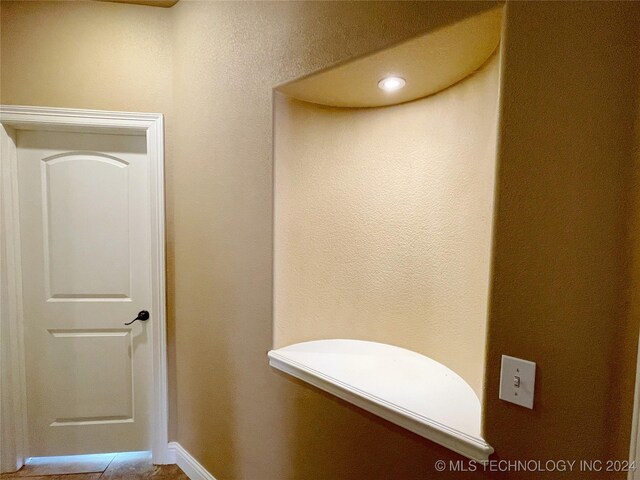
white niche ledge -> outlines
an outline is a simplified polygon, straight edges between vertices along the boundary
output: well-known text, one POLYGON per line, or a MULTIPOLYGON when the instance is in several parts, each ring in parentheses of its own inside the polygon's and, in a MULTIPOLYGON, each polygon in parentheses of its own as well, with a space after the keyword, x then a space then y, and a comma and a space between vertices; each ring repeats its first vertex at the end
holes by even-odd
POLYGON ((459 376, 448 368, 432 359, 412 351, 386 344, 355 340, 333 339, 295 344, 268 352, 271 366, 313 385, 338 397, 473 460, 484 462, 494 450, 480 435, 481 409, 479 400, 472 388, 459 376))

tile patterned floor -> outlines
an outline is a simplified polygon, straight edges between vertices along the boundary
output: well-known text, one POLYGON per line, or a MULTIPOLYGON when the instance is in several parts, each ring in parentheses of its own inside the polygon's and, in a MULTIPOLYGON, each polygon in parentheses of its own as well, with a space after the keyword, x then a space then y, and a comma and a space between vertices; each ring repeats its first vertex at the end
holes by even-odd
POLYGON ((29 462, 18 472, 0 475, 1 480, 17 479, 22 480, 143 480, 151 479, 156 480, 189 480, 177 465, 165 465, 159 466, 151 464, 151 456, 149 452, 78 456, 71 458, 67 457, 64 462, 47 459, 38 459, 29 462))

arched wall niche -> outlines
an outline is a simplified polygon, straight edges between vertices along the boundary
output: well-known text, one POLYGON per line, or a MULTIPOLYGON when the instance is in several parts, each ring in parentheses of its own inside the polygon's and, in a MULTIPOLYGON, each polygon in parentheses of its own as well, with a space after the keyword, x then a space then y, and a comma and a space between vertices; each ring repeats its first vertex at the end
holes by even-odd
POLYGON ((481 400, 484 372, 496 156, 501 8, 496 8, 390 48, 285 85, 275 89, 274 196, 274 349, 269 353, 272 365, 475 460, 485 461, 493 450, 482 438, 481 400), (378 89, 378 80, 391 73, 407 79, 405 88, 391 94, 378 89))

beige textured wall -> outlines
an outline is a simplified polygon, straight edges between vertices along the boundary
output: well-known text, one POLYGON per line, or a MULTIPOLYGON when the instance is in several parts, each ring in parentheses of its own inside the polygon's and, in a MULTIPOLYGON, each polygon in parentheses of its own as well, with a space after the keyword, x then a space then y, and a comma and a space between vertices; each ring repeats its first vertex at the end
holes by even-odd
POLYGON ((422 353, 454 369, 482 396, 493 211, 499 56, 495 55, 480 71, 434 96, 388 108, 344 109, 324 107, 279 96, 276 102, 275 127, 275 185, 274 344, 279 347, 303 341, 327 338, 352 338, 392 344, 422 353))
MULTIPOLYGON (((92 2, 0 3, 2 36, 0 101, 7 103, 169 112, 167 132, 169 272, 171 330, 177 329, 172 423, 177 427, 171 438, 178 440, 220 479, 279 480, 464 478, 461 474, 432 474, 434 459, 457 457, 427 441, 268 369, 265 355, 271 344, 271 88, 276 84, 418 34, 444 17, 437 10, 482 9, 481 3, 258 3, 182 2, 169 9, 92 2), (87 71, 87 65, 109 66, 108 72, 87 71), (173 52, 173 81, 167 64, 173 52)), ((639 3, 563 3, 515 2, 507 15, 502 115, 494 255, 495 271, 491 287, 485 402, 485 433, 500 458, 625 458, 628 444, 638 319, 619 312, 625 292, 624 246, 618 239, 625 230, 627 187, 633 115, 636 111, 639 3), (539 362, 537 409, 530 412, 496 399, 500 353, 519 355, 539 362)), ((544 474, 544 478, 603 478, 574 473, 567 475, 544 474)), ((541 474, 512 473, 509 479, 540 478, 541 474)))
POLYGON ((2 102, 15 104, 168 113, 172 107, 172 54, 170 10, 133 5, 85 2, 20 2, 2 1, 1 59, 2 102))
MULTIPOLYGON (((630 208, 632 180, 634 119, 638 108, 640 45, 640 3, 577 2, 514 2, 507 7, 506 54, 502 64, 503 72, 494 247, 494 269, 491 289, 485 405, 485 434, 501 457, 601 459, 625 459, 628 453, 632 395, 638 333, 637 299, 628 299, 629 254, 628 223, 640 214, 630 208), (501 353, 534 360, 538 365, 535 411, 528 411, 498 400, 498 384, 501 353), (636 302, 634 314, 626 315, 630 300, 636 302)), ((544 478, 626 478, 625 474, 587 475, 576 472, 572 475, 549 475, 544 478)), ((519 474, 512 478, 539 478, 534 474, 519 474)))
MULTIPOLYGON (((619 331, 619 341, 626 346, 625 351, 631 356, 634 343, 629 340, 634 338, 636 323, 634 319, 640 318, 640 216, 633 213, 640 211, 640 82, 638 82, 637 97, 638 101, 635 126, 634 162, 631 168, 631 197, 627 207, 631 217, 629 221, 629 233, 627 239, 627 248, 630 253, 629 264, 629 282, 626 301, 628 302, 626 329, 619 331)), ((623 378, 633 373, 634 369, 625 364, 623 378)), ((636 442, 636 458, 640 458, 640 442, 636 442)), ((640 385, 640 369, 636 373, 636 380, 640 385)), ((640 397, 636 401, 640 406, 640 397)))

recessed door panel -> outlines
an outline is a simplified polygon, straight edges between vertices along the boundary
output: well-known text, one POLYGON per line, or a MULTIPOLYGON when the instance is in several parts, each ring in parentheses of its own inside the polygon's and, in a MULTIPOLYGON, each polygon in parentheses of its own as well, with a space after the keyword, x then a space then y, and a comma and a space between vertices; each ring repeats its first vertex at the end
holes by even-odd
POLYGON ((126 161, 92 152, 59 155, 42 160, 43 208, 43 217, 45 224, 45 265, 49 270, 47 278, 50 299, 83 300, 114 299, 130 299, 129 215, 128 180, 129 166, 126 161))
POLYGON ((47 352, 52 370, 55 374, 46 378, 46 389, 50 394, 47 399, 51 425, 60 426, 97 424, 107 422, 129 422, 133 420, 133 380, 132 338, 129 330, 94 330, 73 329, 69 330, 49 330, 50 336, 47 352))

